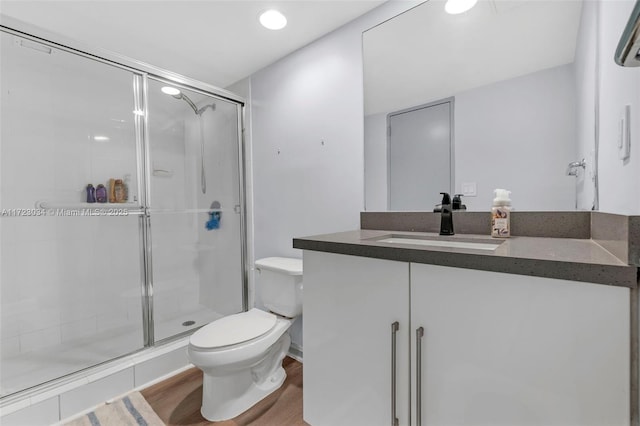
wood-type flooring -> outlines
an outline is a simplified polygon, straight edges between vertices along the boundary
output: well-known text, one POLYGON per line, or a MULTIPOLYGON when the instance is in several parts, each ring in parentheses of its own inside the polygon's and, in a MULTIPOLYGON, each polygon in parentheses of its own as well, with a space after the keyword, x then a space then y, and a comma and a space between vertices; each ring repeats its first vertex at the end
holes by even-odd
POLYGON ((190 369, 141 391, 142 394, 162 420, 169 426, 215 425, 224 426, 310 426, 303 421, 302 410, 302 392, 303 380, 301 363, 288 357, 283 362, 287 377, 281 388, 276 391, 242 414, 230 420, 219 422, 210 422, 203 418, 200 412, 202 393, 202 371, 196 368, 190 369))

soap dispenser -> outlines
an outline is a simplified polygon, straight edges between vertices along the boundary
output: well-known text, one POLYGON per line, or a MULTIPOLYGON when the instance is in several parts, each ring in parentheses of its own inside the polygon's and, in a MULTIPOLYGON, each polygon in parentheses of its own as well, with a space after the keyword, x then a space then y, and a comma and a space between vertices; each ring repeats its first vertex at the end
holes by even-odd
POLYGON ((510 237, 510 218, 511 208, 510 191, 503 189, 494 189, 495 198, 493 200, 493 206, 491 210, 491 236, 501 238, 510 237))
POLYGON ((440 192, 443 196, 441 206, 441 220, 440 235, 454 235, 453 218, 451 199, 449 194, 444 192, 440 192))
POLYGON ((455 194, 453 197, 452 202, 452 206, 453 210, 465 210, 467 209, 465 204, 462 204, 462 199, 461 201, 462 194, 455 194))

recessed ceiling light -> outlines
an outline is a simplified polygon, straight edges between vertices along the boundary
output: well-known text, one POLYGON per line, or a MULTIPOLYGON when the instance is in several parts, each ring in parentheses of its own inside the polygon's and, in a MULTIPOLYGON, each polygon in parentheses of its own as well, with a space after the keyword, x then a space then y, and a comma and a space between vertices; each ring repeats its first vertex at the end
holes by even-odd
POLYGON ((174 96, 175 95, 177 95, 181 93, 180 90, 174 87, 169 86, 165 86, 161 88, 161 91, 166 94, 174 96))
POLYGON ((96 135, 92 138, 96 141, 101 141, 99 142, 108 141, 111 139, 107 136, 100 135, 96 135))
POLYGON ((463 13, 469 10, 474 7, 478 0, 447 0, 445 7, 445 11, 450 14, 458 14, 463 13))
POLYGON ((280 12, 272 9, 273 10, 268 10, 261 14, 259 19, 261 24, 265 27, 272 30, 278 30, 283 28, 287 25, 287 20, 285 16, 280 12))

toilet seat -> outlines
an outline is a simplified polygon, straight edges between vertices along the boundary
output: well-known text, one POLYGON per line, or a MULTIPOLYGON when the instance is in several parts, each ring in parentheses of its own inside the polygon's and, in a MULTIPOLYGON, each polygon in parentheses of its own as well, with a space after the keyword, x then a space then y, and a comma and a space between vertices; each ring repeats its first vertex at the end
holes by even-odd
POLYGON ((266 334, 274 328, 278 318, 273 314, 254 308, 248 311, 227 316, 217 320, 203 327, 194 333, 190 339, 190 344, 194 349, 211 350, 232 346, 255 339, 266 334))

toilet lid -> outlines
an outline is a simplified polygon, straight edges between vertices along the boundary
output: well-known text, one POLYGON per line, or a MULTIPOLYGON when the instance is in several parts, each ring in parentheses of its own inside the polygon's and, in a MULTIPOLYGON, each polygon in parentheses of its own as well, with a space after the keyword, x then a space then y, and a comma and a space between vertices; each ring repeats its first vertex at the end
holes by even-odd
POLYGON ((257 260, 255 263, 256 269, 264 269, 273 271, 288 275, 303 275, 303 263, 302 259, 279 257, 270 257, 257 260))
POLYGON ((275 315, 254 308, 249 311, 224 317, 213 322, 203 327, 194 333, 190 339, 190 344, 196 347, 209 349, 237 344, 256 338, 270 331, 275 325, 277 319, 275 315))

